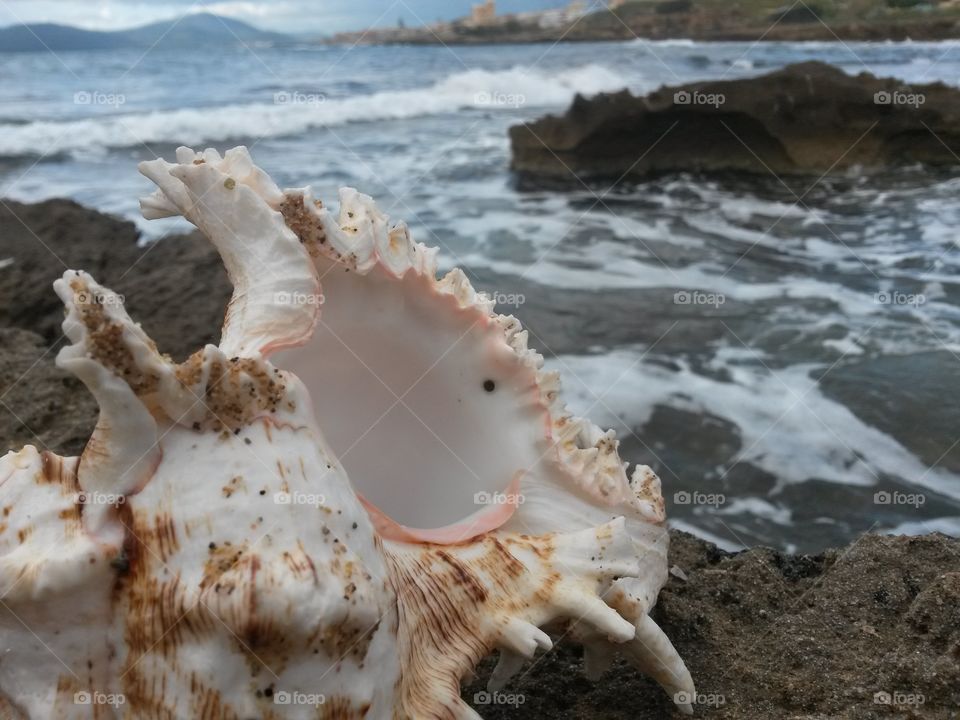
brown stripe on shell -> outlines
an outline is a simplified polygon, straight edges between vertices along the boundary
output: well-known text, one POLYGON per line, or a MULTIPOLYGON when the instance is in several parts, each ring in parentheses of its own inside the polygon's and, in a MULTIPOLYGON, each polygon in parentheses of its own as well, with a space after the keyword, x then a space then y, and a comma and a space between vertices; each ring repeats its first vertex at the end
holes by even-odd
POLYGON ((29 720, 25 712, 19 708, 16 704, 5 695, 0 692, 0 719, 5 720, 29 720))
POLYGON ((78 459, 74 457, 65 458, 45 449, 40 453, 41 461, 41 471, 37 477, 37 482, 41 484, 58 484, 65 490, 72 493, 80 490, 77 480, 77 473, 78 459))
POLYGON ((326 697, 324 703, 317 707, 317 720, 365 720, 370 709, 370 705, 367 701, 357 705, 354 700, 347 696, 326 697))
POLYGON ((491 535, 476 541, 455 547, 466 548, 472 545, 476 551, 456 558, 449 546, 423 545, 417 552, 387 553, 398 604, 401 676, 394 720, 453 720, 462 716, 459 688, 461 678, 495 648, 499 629, 491 620, 499 618, 504 623, 528 604, 523 585, 526 568, 508 549, 509 544, 536 547, 536 555, 546 563, 553 554, 552 537, 499 540, 491 535))

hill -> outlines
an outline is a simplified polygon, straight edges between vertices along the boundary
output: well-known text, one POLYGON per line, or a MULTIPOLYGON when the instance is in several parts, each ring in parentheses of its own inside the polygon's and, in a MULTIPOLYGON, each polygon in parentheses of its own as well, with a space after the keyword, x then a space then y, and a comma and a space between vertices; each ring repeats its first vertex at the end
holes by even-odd
POLYGON ((203 44, 230 44, 260 42, 277 42, 289 39, 285 35, 261 30, 241 21, 209 14, 192 14, 183 17, 119 31, 92 31, 69 26, 46 23, 12 26, 0 29, 0 52, 20 52, 118 49, 122 48, 185 47, 203 44))

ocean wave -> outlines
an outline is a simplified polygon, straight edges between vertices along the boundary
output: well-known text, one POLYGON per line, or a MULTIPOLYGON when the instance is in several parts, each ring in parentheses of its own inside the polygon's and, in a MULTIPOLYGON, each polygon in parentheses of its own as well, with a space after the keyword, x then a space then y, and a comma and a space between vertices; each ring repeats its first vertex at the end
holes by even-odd
POLYGON ((293 91, 270 94, 268 102, 125 114, 115 114, 68 121, 37 121, 22 125, 0 125, 0 156, 16 157, 42 154, 47 156, 63 153, 85 153, 164 142, 194 144, 253 137, 257 138, 293 135, 318 127, 342 125, 355 122, 397 120, 469 109, 480 111, 513 111, 527 107, 565 105, 576 93, 589 94, 625 88, 627 82, 619 74, 603 66, 592 64, 553 73, 517 67, 502 71, 471 70, 453 74, 428 87, 333 99, 293 91))

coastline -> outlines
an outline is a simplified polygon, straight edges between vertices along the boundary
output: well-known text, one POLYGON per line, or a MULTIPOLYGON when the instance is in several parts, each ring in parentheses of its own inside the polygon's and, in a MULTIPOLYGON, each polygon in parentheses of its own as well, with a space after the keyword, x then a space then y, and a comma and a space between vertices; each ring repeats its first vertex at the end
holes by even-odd
POLYGON ((479 26, 459 23, 411 28, 382 28, 338 34, 318 42, 325 45, 485 45, 554 43, 690 40, 700 42, 787 42, 858 41, 891 42, 948 40, 960 37, 960 14, 941 13, 925 16, 897 16, 866 20, 854 17, 820 19, 814 16, 801 21, 787 21, 768 18, 743 18, 717 11, 712 13, 686 13, 672 14, 636 13, 623 17, 608 13, 597 12, 564 24, 548 27, 505 20, 493 25, 479 26))
POLYGON ((950 25, 946 27, 919 23, 912 27, 897 26, 884 28, 873 27, 841 26, 831 31, 827 27, 796 29, 786 32, 767 31, 770 29, 746 29, 715 33, 703 33, 648 35, 637 35, 630 33, 606 35, 583 35, 556 33, 536 33, 504 34, 496 37, 440 36, 427 33, 419 37, 400 37, 393 39, 360 40, 354 39, 329 39, 315 44, 335 47, 372 46, 484 46, 554 44, 559 43, 612 43, 628 41, 646 42, 685 41, 709 43, 736 42, 766 43, 781 42, 811 43, 844 41, 855 42, 934 42, 960 39, 960 26, 950 25))

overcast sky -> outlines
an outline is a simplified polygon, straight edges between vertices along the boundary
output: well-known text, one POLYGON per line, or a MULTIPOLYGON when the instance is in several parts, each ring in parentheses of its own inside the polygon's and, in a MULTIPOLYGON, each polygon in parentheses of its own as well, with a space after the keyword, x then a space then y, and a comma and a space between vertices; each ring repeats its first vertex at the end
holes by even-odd
MULTIPOLYGON (((395 25, 401 17, 409 26, 455 17, 469 13, 470 0, 195 0, 12 0, 0 0, 0 26, 38 22, 51 22, 74 25, 90 29, 119 29, 180 16, 188 12, 212 12, 248 22, 262 28, 284 32, 323 34, 342 30, 361 29, 374 25, 395 25)), ((568 0, 499 0, 498 11, 512 12, 562 6, 568 0)))

